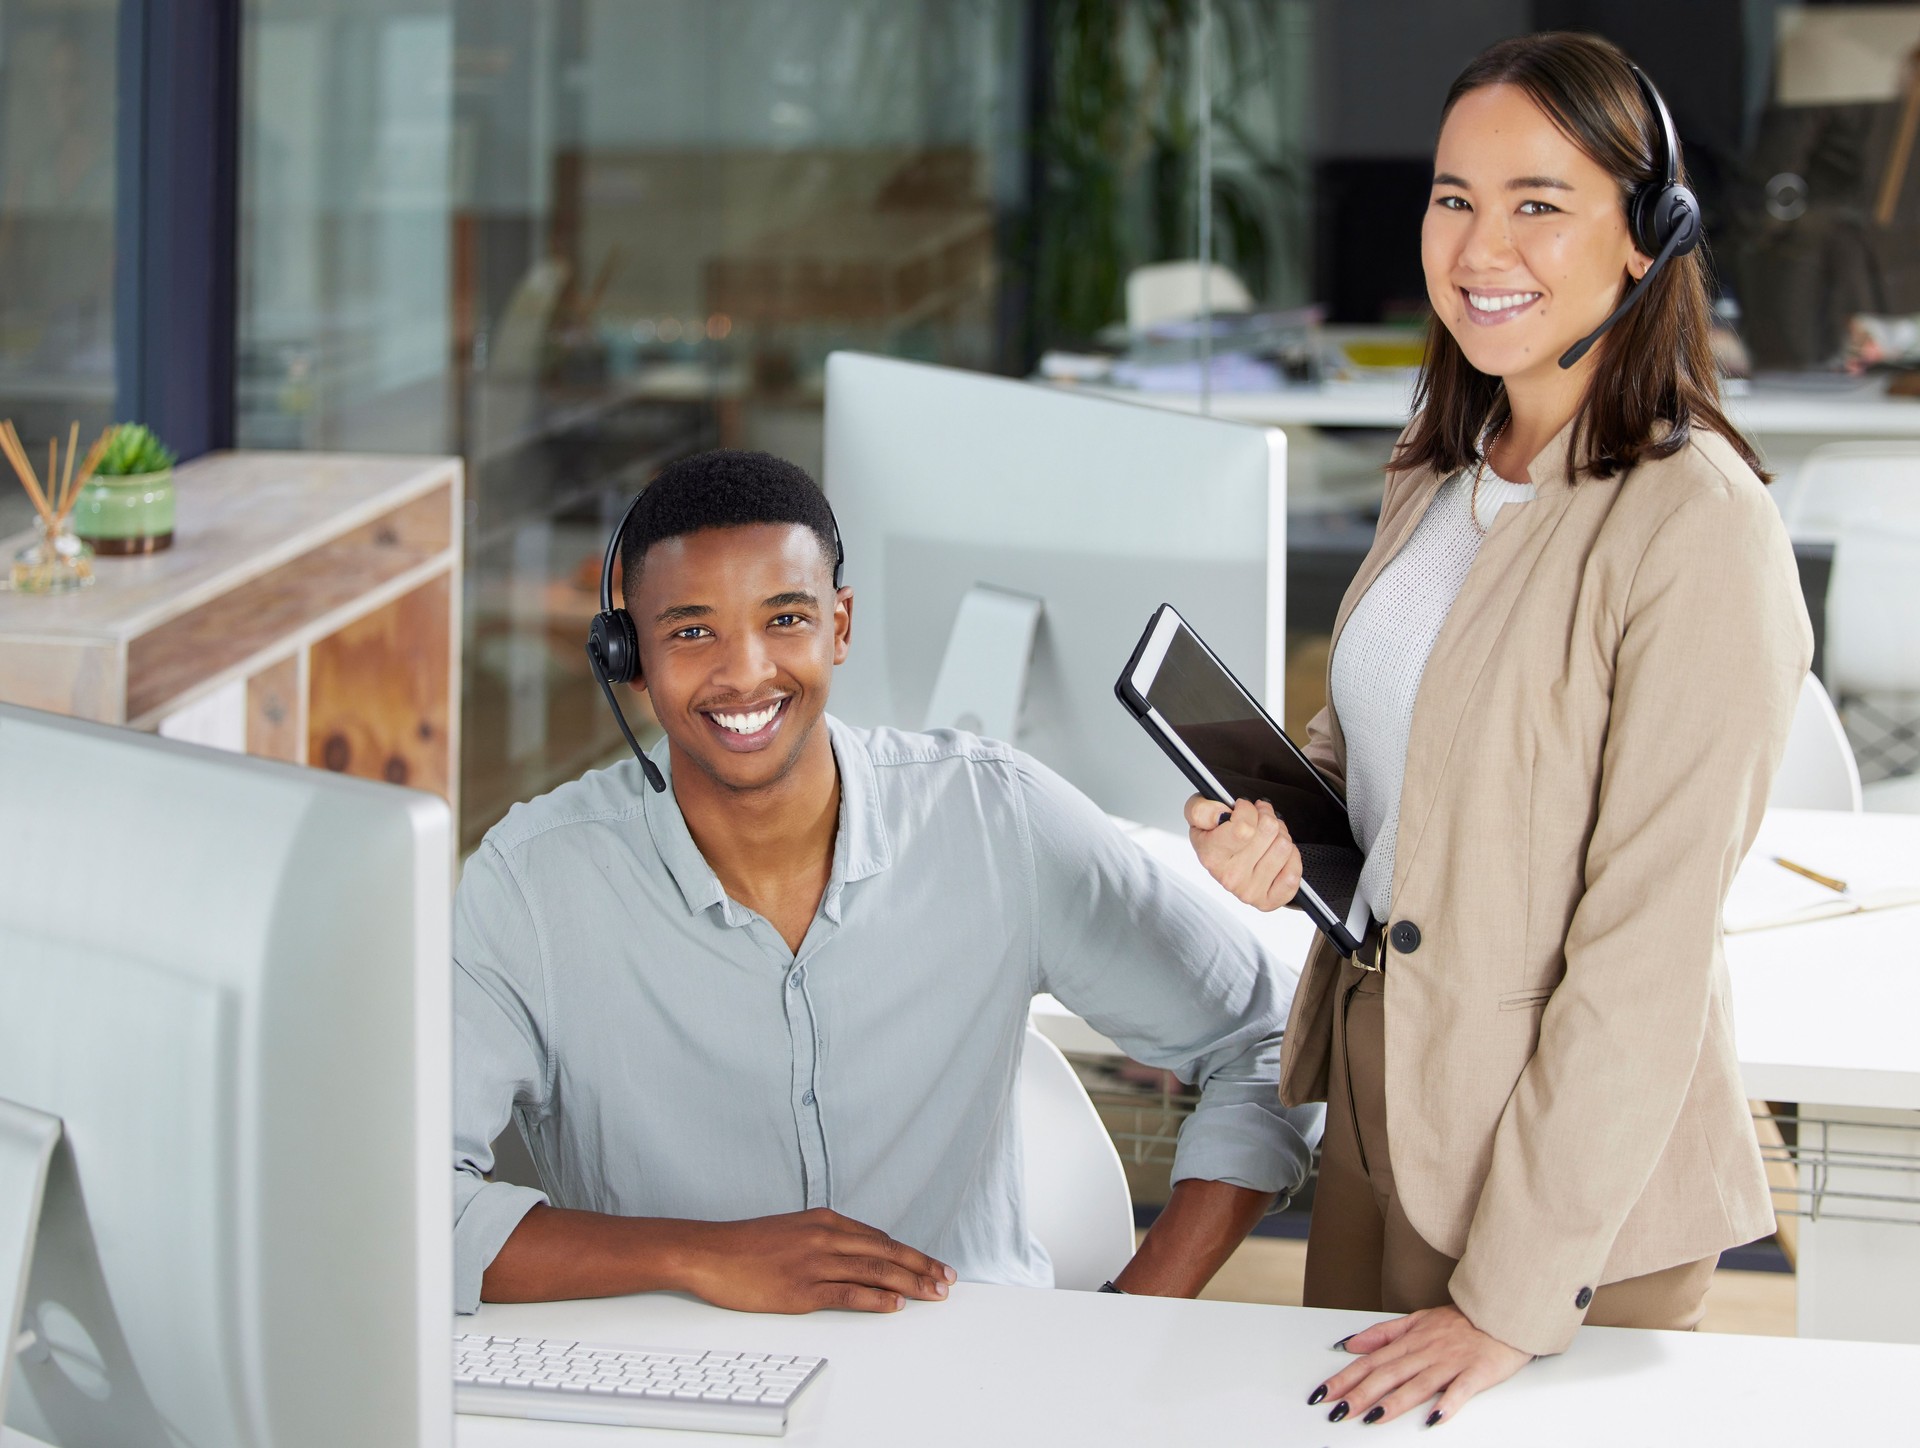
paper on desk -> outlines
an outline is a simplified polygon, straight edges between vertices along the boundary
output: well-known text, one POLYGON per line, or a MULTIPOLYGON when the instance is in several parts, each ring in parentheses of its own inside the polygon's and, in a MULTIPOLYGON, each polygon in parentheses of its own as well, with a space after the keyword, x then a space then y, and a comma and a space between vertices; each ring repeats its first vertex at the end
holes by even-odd
POLYGON ((1817 846, 1790 831, 1773 829, 1769 820, 1737 874, 1723 910, 1724 930, 1729 934, 1780 927, 1825 918, 1920 903, 1920 861, 1900 852, 1839 849, 1830 839, 1817 846), (1847 883, 1844 895, 1775 863, 1778 855, 1847 883))

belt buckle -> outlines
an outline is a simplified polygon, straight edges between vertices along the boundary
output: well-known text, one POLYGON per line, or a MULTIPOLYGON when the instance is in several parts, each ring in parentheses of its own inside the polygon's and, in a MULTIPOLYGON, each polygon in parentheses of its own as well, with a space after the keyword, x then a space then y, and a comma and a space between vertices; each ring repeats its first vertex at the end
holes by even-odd
POLYGON ((1352 958, 1353 964, 1360 970, 1373 973, 1382 973, 1386 944, 1384 927, 1376 927, 1370 934, 1372 940, 1363 939, 1359 949, 1352 958), (1368 958, 1370 949, 1372 959, 1368 958))

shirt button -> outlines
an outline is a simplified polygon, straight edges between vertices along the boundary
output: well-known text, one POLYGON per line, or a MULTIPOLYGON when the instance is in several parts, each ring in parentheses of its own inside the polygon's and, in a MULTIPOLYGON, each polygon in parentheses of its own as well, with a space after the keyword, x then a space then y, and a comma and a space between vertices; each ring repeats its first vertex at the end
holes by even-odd
POLYGON ((802 1101, 804 1105, 811 1106, 815 1104, 815 1093, 810 1089, 802 1096, 802 1101))
POLYGON ((800 970, 795 970, 788 978, 788 985, 790 989, 797 989, 802 983, 804 973, 800 970))

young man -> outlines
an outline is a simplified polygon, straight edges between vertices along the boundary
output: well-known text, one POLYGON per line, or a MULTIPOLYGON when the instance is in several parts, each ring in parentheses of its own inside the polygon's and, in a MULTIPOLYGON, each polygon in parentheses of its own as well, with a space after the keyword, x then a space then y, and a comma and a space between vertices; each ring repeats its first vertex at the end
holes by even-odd
POLYGON ((854 590, 836 585, 837 530, 823 495, 801 469, 762 454, 712 452, 669 467, 648 487, 621 540, 626 600, 639 638, 640 680, 667 737, 651 754, 669 785, 656 793, 631 759, 512 810, 465 868, 455 914, 455 1221, 457 1306, 674 1289, 744 1311, 896 1310, 904 1298, 941 1299, 955 1278, 1047 1286, 1051 1266, 1025 1227, 1015 1088, 1031 996, 1049 990, 1140 1059, 1202 1084, 1201 1102, 1180 1136, 1172 1200, 1116 1283, 1123 1292, 1194 1295, 1264 1212, 1305 1178, 1319 1108, 1283 1112, 1275 1088, 1289 978, 1240 930, 1153 863, 1060 778, 1008 746, 960 734, 853 730, 826 716, 831 672, 849 650, 854 590), (549 1192, 487 1181, 493 1140, 516 1119, 549 1192))

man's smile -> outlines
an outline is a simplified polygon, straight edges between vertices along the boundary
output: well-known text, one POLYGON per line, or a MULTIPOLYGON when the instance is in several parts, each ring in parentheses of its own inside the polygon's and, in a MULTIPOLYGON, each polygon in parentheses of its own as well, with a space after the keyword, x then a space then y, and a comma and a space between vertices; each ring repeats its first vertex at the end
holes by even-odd
POLYGON ((723 746, 735 752, 752 752, 766 747, 780 730, 791 695, 766 700, 748 707, 703 708, 697 711, 723 746))

